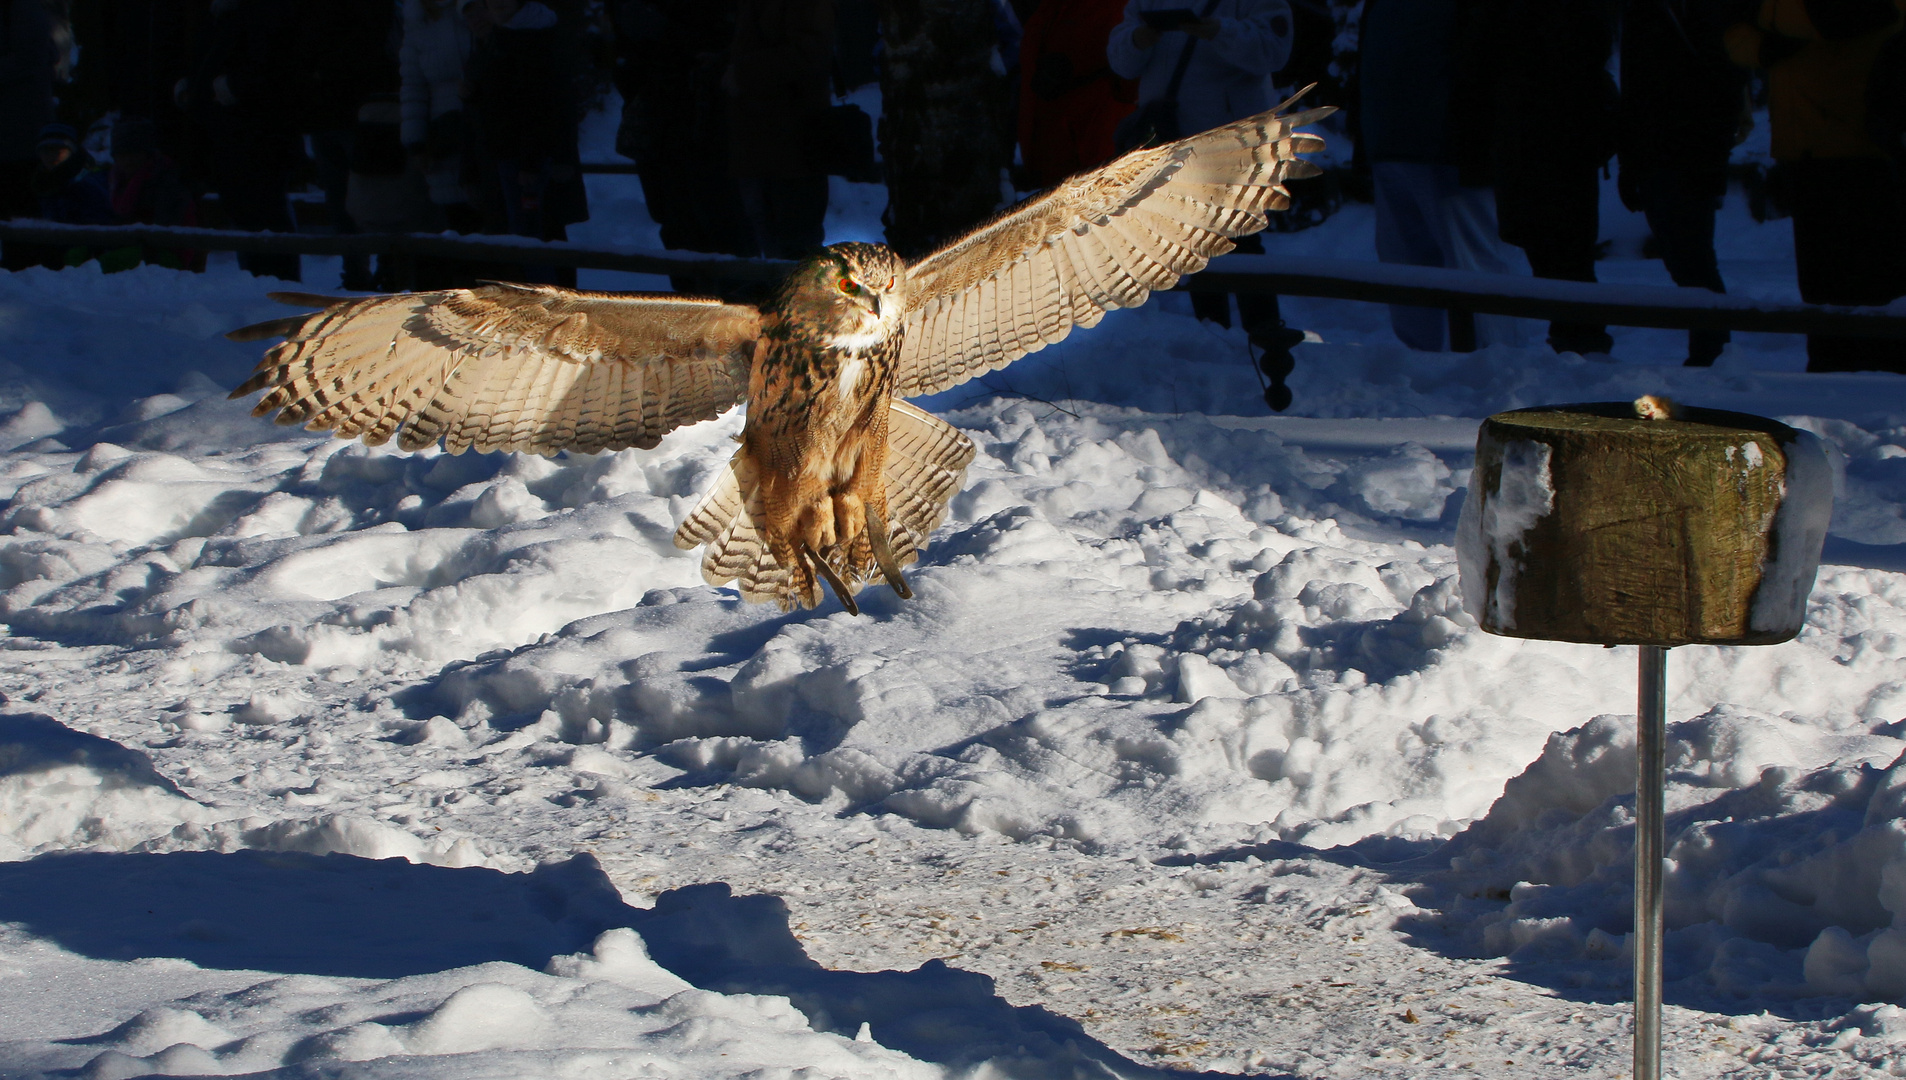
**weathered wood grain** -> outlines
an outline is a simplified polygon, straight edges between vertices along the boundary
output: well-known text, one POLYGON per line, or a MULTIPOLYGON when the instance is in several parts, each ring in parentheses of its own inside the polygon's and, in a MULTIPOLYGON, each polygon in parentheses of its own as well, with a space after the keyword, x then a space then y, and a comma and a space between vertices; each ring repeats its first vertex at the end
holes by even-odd
POLYGON ((1716 410, 1684 409, 1675 419, 1639 420, 1631 402, 1530 408, 1491 416, 1481 428, 1471 492, 1481 536, 1482 588, 1465 581, 1466 593, 1482 596, 1478 618, 1486 631, 1512 636, 1604 644, 1771 644, 1791 638, 1799 625, 1768 627, 1768 618, 1752 619, 1755 597, 1774 553, 1775 519, 1788 493, 1787 453, 1800 433, 1767 418, 1716 410), (1545 455, 1551 509, 1531 511, 1529 475, 1513 476, 1503 492, 1504 462, 1526 474, 1545 455))

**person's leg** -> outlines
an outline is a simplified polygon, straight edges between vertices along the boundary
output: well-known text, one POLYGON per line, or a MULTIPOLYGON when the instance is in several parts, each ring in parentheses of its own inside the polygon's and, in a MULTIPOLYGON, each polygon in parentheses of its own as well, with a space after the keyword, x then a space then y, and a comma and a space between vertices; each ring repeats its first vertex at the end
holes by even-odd
POLYGON ((744 217, 748 224, 750 237, 746 257, 758 257, 763 255, 768 244, 772 215, 767 188, 770 181, 758 176, 745 176, 737 179, 738 192, 744 217))
MULTIPOLYGON (((1557 176, 1554 206, 1557 245, 1546 254, 1548 277, 1587 282, 1597 281, 1594 266, 1599 222, 1599 174, 1594 168, 1571 169, 1557 176)), ((1581 354, 1612 352, 1612 339, 1602 324, 1563 322, 1551 322, 1550 342, 1561 341, 1558 351, 1574 351, 1581 354)))
MULTIPOLYGON (((700 171, 672 159, 652 164, 645 161, 639 175, 649 215, 659 227, 661 242, 666 249, 749 256, 756 254, 751 222, 739 194, 737 182, 725 176, 699 177, 700 171), (709 223, 715 217, 713 203, 724 196, 719 231, 710 230, 709 223)), ((722 280, 680 274, 670 276, 671 288, 683 295, 721 295, 722 280)))
POLYGON ((828 193, 827 176, 799 176, 795 177, 746 177, 739 181, 744 209, 755 232, 758 253, 768 258, 801 259, 823 245, 828 193))
MULTIPOLYGON (((1797 274, 1802 298, 1809 303, 1884 305, 1906 292, 1906 209, 1902 207, 1901 186, 1890 163, 1881 159, 1808 160, 1793 166, 1793 217, 1797 274)), ((1808 371, 1884 370, 1906 373, 1906 343, 1810 334, 1808 371)))
MULTIPOLYGON (((1412 162, 1377 162, 1372 165, 1376 219, 1375 246, 1379 262, 1432 267, 1447 267, 1447 230, 1441 215, 1441 179, 1436 175, 1437 165, 1412 162)), ((1442 309, 1397 305, 1388 306, 1394 335, 1405 345, 1413 350, 1434 352, 1444 350, 1444 330, 1448 317, 1442 309)))
POLYGON ((1191 293, 1191 303, 1194 316, 1201 320, 1211 322, 1228 330, 1232 324, 1231 313, 1231 298, 1229 293, 1199 291, 1191 293))
MULTIPOLYGON (((316 181, 322 191, 329 224, 334 233, 341 235, 357 233, 358 229, 349 212, 347 203, 352 132, 347 129, 311 133, 310 137, 316 181)), ((343 256, 342 288, 353 290, 369 290, 372 286, 369 256, 361 254, 343 256)))
MULTIPOLYGON (((495 174, 509 234, 541 239, 542 231, 541 210, 541 175, 535 165, 512 159, 500 159, 495 162, 495 174)), ((510 264, 511 280, 547 284, 544 272, 548 268, 530 264, 510 264)))
MULTIPOLYGON (((1254 337, 1266 335, 1283 325, 1277 296, 1272 293, 1251 292, 1235 294, 1242 329, 1254 337)), ((1260 255, 1265 253, 1262 234, 1253 234, 1236 239, 1234 251, 1241 254, 1260 255)), ((1230 295, 1222 293, 1193 292, 1194 308, 1200 297, 1215 296, 1225 301, 1225 317, 1220 323, 1228 328, 1230 295)), ((1297 337, 1300 341, 1303 335, 1299 331, 1297 337)))
MULTIPOLYGON (((1534 276, 1556 280, 1595 282, 1594 261, 1598 224, 1599 175, 1595 169, 1578 164, 1525 163, 1514 187, 1514 236, 1504 235, 1523 248, 1534 276)), ((1602 325, 1553 320, 1547 341, 1556 352, 1607 353, 1613 342, 1602 325)))
MULTIPOLYGON (((416 267, 416 289, 427 290, 471 287, 486 275, 476 261, 447 257, 418 259, 416 267)), ((436 204, 437 231, 447 230, 459 234, 474 234, 481 232, 482 222, 481 213, 468 202, 436 204)))
MULTIPOLYGON (((1450 240, 1450 267, 1475 272, 1526 277, 1530 272, 1526 260, 1516 248, 1503 242, 1498 235, 1494 194, 1487 187, 1465 187, 1452 183, 1445 189, 1444 218, 1450 240)), ((1473 315, 1475 347, 1482 348, 1499 344, 1521 346, 1527 338, 1524 320, 1502 315, 1473 315)))
POLYGON ((829 203, 830 177, 823 175, 791 177, 775 183, 772 201, 775 224, 773 238, 780 257, 794 259, 803 258, 825 243, 825 218, 829 203))
MULTIPOLYGON (((1715 215, 1719 201, 1683 171, 1661 168, 1643 179, 1644 215, 1660 246, 1664 266, 1677 285, 1725 293, 1714 245, 1715 215)), ((1686 366, 1711 366, 1731 337, 1726 329, 1690 329, 1686 366)))
MULTIPOLYGON (((247 163, 247 167, 238 170, 221 189, 220 195, 235 228, 256 232, 294 232, 294 228, 282 177, 273 169, 263 167, 256 163, 247 163)), ((300 257, 296 254, 252 253, 239 255, 240 266, 255 276, 271 276, 294 282, 302 280, 300 257)))
MULTIPOLYGON (((530 164, 519 163, 518 188, 520 215, 518 222, 522 235, 545 241, 566 238, 566 231, 560 226, 552 228, 549 214, 552 181, 550 161, 539 159, 530 164)), ((544 264, 531 264, 526 268, 525 280, 535 283, 574 287, 574 268, 559 268, 544 264)))
MULTIPOLYGON (((0 162, 0 220, 15 218, 38 218, 40 214, 39 202, 31 184, 37 165, 37 157, 0 162)), ((0 269, 15 271, 46 264, 60 255, 57 249, 50 246, 13 241, 0 246, 0 269)))
POLYGON ((540 236, 540 224, 527 202, 533 197, 532 186, 523 182, 526 166, 514 159, 500 159, 495 162, 496 175, 509 234, 519 236, 540 236))

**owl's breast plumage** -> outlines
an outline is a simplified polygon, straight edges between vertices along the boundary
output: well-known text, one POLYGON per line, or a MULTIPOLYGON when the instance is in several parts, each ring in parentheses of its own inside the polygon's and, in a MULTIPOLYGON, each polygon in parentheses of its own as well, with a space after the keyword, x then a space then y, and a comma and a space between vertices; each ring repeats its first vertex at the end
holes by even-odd
POLYGON ((770 467, 787 474, 810 473, 844 453, 854 452, 850 444, 863 436, 884 434, 884 409, 891 398, 901 340, 900 331, 860 348, 844 348, 780 322, 765 328, 751 378, 749 409, 750 442, 770 467))

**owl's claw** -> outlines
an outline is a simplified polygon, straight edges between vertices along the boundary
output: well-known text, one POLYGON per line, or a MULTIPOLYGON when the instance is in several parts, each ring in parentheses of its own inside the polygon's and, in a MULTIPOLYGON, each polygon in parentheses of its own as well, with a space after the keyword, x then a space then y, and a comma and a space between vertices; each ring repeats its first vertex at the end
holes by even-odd
POLYGON ((859 610, 852 593, 835 571, 832 566, 814 552, 811 547, 803 543, 800 550, 805 558, 816 568, 840 601, 845 610, 851 615, 859 615, 859 610))
POLYGON ((911 599, 913 594, 904 578, 892 553, 887 523, 882 516, 869 507, 865 516, 867 535, 877 563, 886 581, 897 595, 903 599, 911 599))

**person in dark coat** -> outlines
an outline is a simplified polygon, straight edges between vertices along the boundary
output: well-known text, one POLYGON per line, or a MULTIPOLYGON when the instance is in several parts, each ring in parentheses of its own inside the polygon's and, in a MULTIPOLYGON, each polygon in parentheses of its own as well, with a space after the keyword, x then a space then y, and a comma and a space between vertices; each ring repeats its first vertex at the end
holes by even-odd
MULTIPOLYGON (((1501 238, 1523 249, 1536 277, 1593 282, 1598 237, 1600 172, 1613 154, 1618 91, 1607 67, 1613 48, 1617 17, 1614 0, 1504 0, 1496 10, 1494 54, 1499 64, 1496 87, 1496 201, 1501 238)), ((1547 342, 1558 352, 1609 353, 1613 342, 1603 325, 1552 321, 1547 342)))
MULTIPOLYGON (((300 80, 300 130, 309 135, 318 185, 324 193, 326 213, 333 231, 342 235, 360 231, 349 209, 350 174, 368 153, 357 145, 362 106, 375 97, 397 93, 399 87, 396 12, 391 0, 298 0, 298 55, 294 61, 300 80)), ((352 290, 373 289, 369 256, 357 253, 343 258, 342 288, 352 290)))
MULTIPOLYGON (((43 128, 37 149, 40 163, 32 178, 32 187, 39 204, 38 217, 53 222, 84 225, 108 225, 114 222, 102 172, 79 143, 77 133, 69 124, 53 123, 43 128)), ((94 251, 83 245, 62 246, 49 244, 42 246, 41 265, 53 269, 82 265, 94 256, 94 251)))
POLYGON ((78 67, 80 77, 106 79, 107 112, 144 119, 156 127, 158 143, 190 184, 204 177, 210 155, 207 135, 178 104, 178 87, 192 78, 211 14, 205 0, 113 0, 109 3, 77 5, 75 17, 85 11, 89 36, 81 35, 82 61, 78 67))
POLYGON ((832 0, 739 0, 736 13, 736 32, 723 82, 730 95, 728 168, 737 181, 747 219, 754 233, 754 253, 772 258, 801 258, 822 245, 829 190, 829 179, 813 150, 830 104, 834 29, 832 0))
MULTIPOLYGON (((291 232, 294 228, 287 195, 288 175, 303 155, 298 122, 299 78, 287 61, 298 54, 296 0, 214 0, 204 58, 183 92, 184 104, 210 134, 213 179, 223 210, 233 228, 254 231, 291 232)), ((300 259, 296 254, 239 253, 239 265, 255 275, 300 281, 300 259)))
MULTIPOLYGON (((182 178, 179 166, 160 149, 160 128, 151 120, 136 116, 123 116, 114 123, 110 136, 111 167, 107 178, 112 212, 117 223, 191 227, 199 224, 196 202, 182 178)), ((100 253, 101 266, 109 271, 128 268, 141 262, 198 272, 204 269, 203 251, 134 247, 100 253)))
MULTIPOLYGON (((742 205, 739 183, 729 172, 729 101, 721 85, 735 33, 733 0, 620 0, 613 9, 617 53, 616 81, 625 103, 616 142, 616 152, 635 161, 649 215, 657 223, 664 248, 741 256, 751 254, 758 246, 742 205)), ((677 292, 707 295, 734 295, 734 283, 676 275, 670 279, 677 292)))
MULTIPOLYGON (((1901 32, 1901 13, 1892 0, 1763 0, 1752 18, 1726 30, 1727 51, 1736 63, 1768 70, 1772 154, 1788 182, 1798 282, 1802 298, 1810 303, 1882 305, 1906 294, 1906 185, 1901 184, 1900 163, 1887 157, 1868 129, 1866 91, 1875 60, 1892 37, 1901 32)), ((1906 373, 1906 343, 1810 334, 1808 341, 1808 371, 1882 370, 1906 373)))
MULTIPOLYGON (((578 127, 581 114, 557 12, 537 0, 484 0, 490 24, 473 46, 469 70, 470 105, 482 130, 484 149, 496 172, 510 233, 546 240, 566 239, 566 226, 589 218, 579 167, 578 127)), ((573 284, 574 274, 535 266, 532 279, 557 284, 573 284)))
POLYGON ((194 201, 180 178, 178 166, 159 148, 159 128, 151 121, 141 117, 121 117, 112 127, 110 141, 112 162, 109 177, 109 191, 114 216, 120 223, 168 226, 195 226, 199 224, 194 201))
MULTIPOLYGON (((1714 245, 1715 215, 1726 193, 1728 160, 1743 120, 1746 72, 1728 59, 1722 39, 1736 6, 1728 0, 1628 0, 1622 20, 1618 126, 1619 190, 1625 207, 1644 214, 1674 283, 1725 293, 1714 245)), ((1710 366, 1730 338, 1727 330, 1691 330, 1687 366, 1710 366)))
POLYGON ((433 220, 426 223, 426 231, 437 231, 446 226, 459 232, 476 232, 478 216, 463 178, 464 154, 471 137, 464 111, 464 78, 472 43, 467 24, 449 0, 405 0, 400 59, 400 141, 426 182, 433 220))
MULTIPOLYGON (((42 128, 53 120, 55 51, 51 23, 41 0, 0 0, 0 219, 36 217, 40 211, 32 179, 39 164, 36 147, 42 128)), ((0 266, 13 271, 41 263, 48 253, 36 245, 10 243, 0 253, 0 266)))
MULTIPOLYGON (((1360 26, 1359 103, 1360 149, 1371 164, 1375 198, 1377 255, 1382 262, 1505 274, 1525 272, 1499 238, 1492 187, 1492 141, 1473 134, 1479 111, 1465 47, 1467 7, 1458 0, 1365 0, 1360 26)), ((1412 349, 1466 351, 1495 344, 1520 344, 1518 320, 1454 310, 1391 305, 1391 324, 1399 340, 1412 349)))

